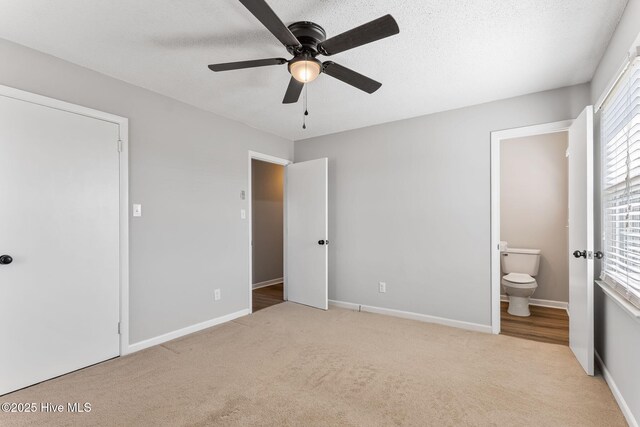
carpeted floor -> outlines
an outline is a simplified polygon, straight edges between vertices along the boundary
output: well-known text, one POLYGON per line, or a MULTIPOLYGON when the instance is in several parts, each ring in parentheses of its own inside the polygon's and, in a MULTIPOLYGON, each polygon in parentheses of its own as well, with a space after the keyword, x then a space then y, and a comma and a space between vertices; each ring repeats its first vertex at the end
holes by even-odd
POLYGON ((290 303, 282 303, 229 323, 127 356, 109 361, 0 398, 1 402, 91 402, 92 412, 81 414, 0 414, 0 425, 55 425, 208 426, 212 425, 363 426, 403 425, 432 426, 496 425, 501 426, 625 426, 625 421, 603 379, 586 377, 567 346, 548 344, 500 335, 491 335, 385 316, 333 308, 326 312, 290 303))

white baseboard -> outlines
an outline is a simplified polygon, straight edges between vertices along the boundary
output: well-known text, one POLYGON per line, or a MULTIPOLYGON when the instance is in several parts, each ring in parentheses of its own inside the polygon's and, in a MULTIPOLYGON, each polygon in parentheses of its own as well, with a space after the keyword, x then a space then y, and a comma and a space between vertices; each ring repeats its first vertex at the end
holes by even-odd
POLYGON ((283 278, 275 278, 277 279, 273 279, 266 281, 260 282, 252 284, 252 289, 257 289, 277 284, 282 283, 283 283, 283 278))
POLYGON ((634 416, 621 393, 616 384, 614 380, 600 356, 596 350, 595 354, 595 358, 603 374, 603 376, 610 389, 624 416, 626 420, 630 427, 639 427, 638 419, 637 421, 634 416))
POLYGON ((439 317, 404 311, 385 308, 364 305, 341 301, 329 300, 329 304, 336 307, 359 311, 379 314, 431 323, 454 327, 474 331, 488 333, 492 332, 491 326, 439 317))
POLYGON ((360 311, 360 305, 358 304, 340 301, 334 300, 329 300, 329 305, 334 307, 347 309, 356 311, 360 311))
MULTIPOLYGON (((568 306, 567 302, 549 300, 530 298, 530 305, 545 307, 563 309, 567 310, 568 306)), ((501 301, 508 302, 508 295, 501 295, 501 301)))
POLYGON ((133 353, 168 341, 218 325, 250 314, 249 309, 244 309, 239 311, 203 322, 196 324, 174 331, 129 345, 122 355, 133 353))

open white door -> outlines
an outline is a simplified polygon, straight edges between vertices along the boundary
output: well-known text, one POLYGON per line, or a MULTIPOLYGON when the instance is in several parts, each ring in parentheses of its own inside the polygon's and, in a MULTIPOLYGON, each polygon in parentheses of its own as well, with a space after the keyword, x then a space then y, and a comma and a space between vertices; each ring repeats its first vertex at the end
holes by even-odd
POLYGON ((286 167, 286 220, 287 224, 286 269, 287 300, 294 302, 326 310, 328 305, 328 158, 291 164, 286 167))
POLYGON ((594 375, 594 324, 593 303, 594 267, 593 252, 594 248, 593 189, 593 106, 588 106, 573 123, 569 129, 569 164, 568 169, 569 177, 569 249, 572 253, 569 263, 569 291, 570 347, 579 362, 588 375, 594 375))

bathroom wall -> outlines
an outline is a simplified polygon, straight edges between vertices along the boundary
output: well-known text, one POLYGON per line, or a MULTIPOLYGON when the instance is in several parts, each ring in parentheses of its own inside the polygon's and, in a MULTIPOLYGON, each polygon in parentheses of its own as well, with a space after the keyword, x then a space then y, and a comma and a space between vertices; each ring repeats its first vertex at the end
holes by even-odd
POLYGON ((284 166, 256 160, 252 160, 252 256, 252 282, 254 286, 263 282, 283 278, 283 206, 284 166))
POLYGON ((568 302, 568 230, 567 226, 568 214, 568 168, 566 154, 568 140, 565 132, 511 139, 502 141, 500 150, 501 182, 501 240, 507 241, 510 247, 541 249, 540 269, 536 279, 538 286, 532 298, 568 302))

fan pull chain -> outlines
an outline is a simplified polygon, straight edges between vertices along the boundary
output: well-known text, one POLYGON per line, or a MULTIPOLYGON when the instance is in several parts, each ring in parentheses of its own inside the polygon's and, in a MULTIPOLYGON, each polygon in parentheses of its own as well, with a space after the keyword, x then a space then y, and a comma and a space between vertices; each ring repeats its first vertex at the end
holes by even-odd
POLYGON ((303 124, 302 128, 306 130, 306 117, 309 115, 307 105, 308 107, 308 86, 306 83, 304 86, 304 109, 303 120, 303 124))

